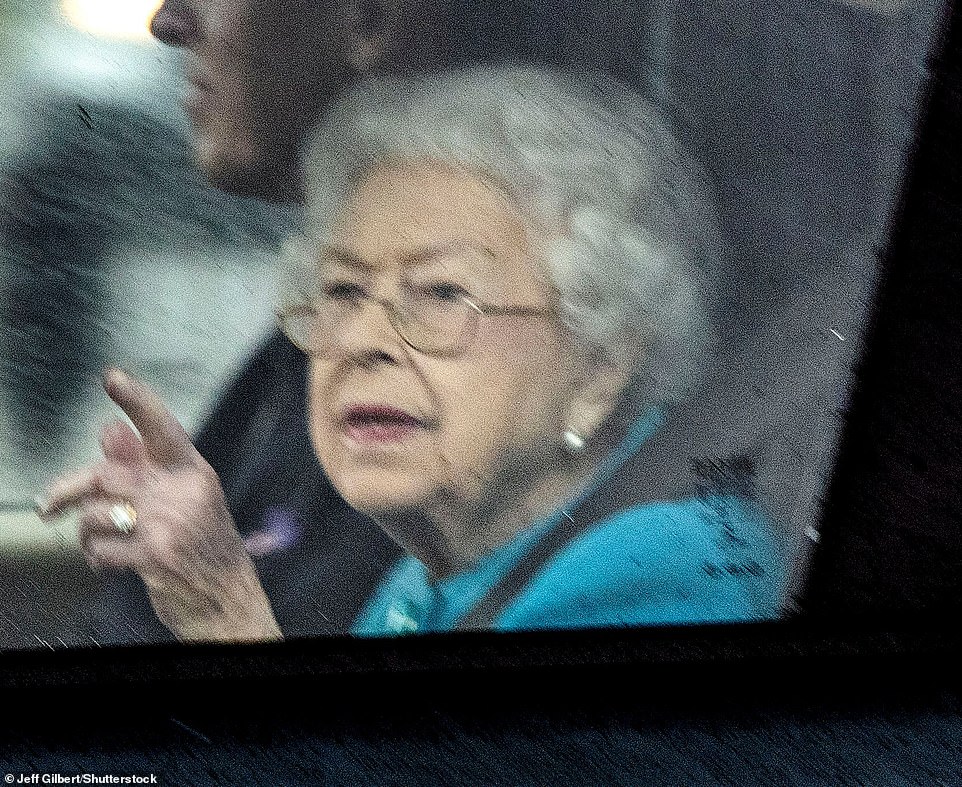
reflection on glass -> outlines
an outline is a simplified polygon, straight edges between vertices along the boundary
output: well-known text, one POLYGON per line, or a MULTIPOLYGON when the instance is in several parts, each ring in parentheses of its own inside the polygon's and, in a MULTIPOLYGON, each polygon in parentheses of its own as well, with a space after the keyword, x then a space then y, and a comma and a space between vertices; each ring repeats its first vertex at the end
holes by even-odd
POLYGON ((377 635, 473 628, 511 629, 757 620, 787 612, 804 581, 808 545, 818 537, 816 514, 875 282, 875 267, 900 179, 938 6, 847 3, 764 8, 754 14, 684 2, 643 7, 617 19, 590 1, 579 11, 527 5, 496 21, 469 3, 407 21, 392 35, 332 46, 330 10, 288 0, 207 0, 195 15, 172 3, 160 9, 153 32, 186 58, 144 36, 155 3, 72 0, 42 8, 3 7, 4 47, 25 53, 2 81, 7 123, 0 145, 0 583, 0 647, 342 634, 377 635), (548 74, 378 84, 349 95, 358 72, 377 80, 401 64, 437 71, 466 59, 505 59, 574 67, 590 62, 633 87, 559 88, 548 74), (43 524, 28 507, 35 495, 70 496, 50 481, 100 461, 102 454, 167 480, 150 494, 130 486, 72 497, 86 523, 43 524), (384 272, 416 252, 467 239, 492 252, 472 266, 456 255, 406 278, 384 272), (128 546, 176 526, 192 534, 135 567, 128 546), (150 387, 116 378, 110 402, 100 384, 106 366, 121 366, 150 387), (333 264, 331 246, 366 263, 362 271, 333 264), (111 528, 127 503, 134 509, 130 535, 111 528), (179 516, 202 498, 209 511, 201 524, 179 516), (138 431, 103 425, 125 412, 138 431), (278 306, 294 344, 274 327, 278 306), (220 486, 203 486, 208 462, 220 486), (300 172, 297 151, 314 138, 300 172))
POLYGON ((62 11, 65 18, 74 27, 98 36, 127 39, 147 39, 149 35, 149 21, 161 4, 161 0, 62 0, 62 11))

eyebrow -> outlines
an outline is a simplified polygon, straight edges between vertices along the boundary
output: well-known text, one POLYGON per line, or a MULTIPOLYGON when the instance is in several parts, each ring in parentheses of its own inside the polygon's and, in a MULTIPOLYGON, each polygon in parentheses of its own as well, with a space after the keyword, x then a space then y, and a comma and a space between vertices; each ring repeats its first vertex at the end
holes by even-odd
MULTIPOLYGON (((427 263, 433 259, 446 253, 454 251, 472 250, 480 252, 493 260, 496 254, 486 246, 473 242, 458 240, 453 240, 420 248, 401 254, 399 260, 402 265, 414 265, 427 263)), ((327 245, 322 248, 321 255, 322 259, 340 264, 349 267, 359 268, 363 270, 370 270, 378 266, 374 263, 364 260, 346 249, 335 245, 327 245)))

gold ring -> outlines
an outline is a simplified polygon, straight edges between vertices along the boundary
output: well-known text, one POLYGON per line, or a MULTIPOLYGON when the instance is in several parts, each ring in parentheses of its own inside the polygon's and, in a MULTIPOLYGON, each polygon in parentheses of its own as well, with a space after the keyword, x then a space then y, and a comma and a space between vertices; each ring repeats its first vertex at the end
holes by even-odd
POLYGON ((112 522, 118 531, 125 535, 129 535, 135 528, 138 516, 135 508, 128 502, 112 505, 109 511, 109 515, 112 522))

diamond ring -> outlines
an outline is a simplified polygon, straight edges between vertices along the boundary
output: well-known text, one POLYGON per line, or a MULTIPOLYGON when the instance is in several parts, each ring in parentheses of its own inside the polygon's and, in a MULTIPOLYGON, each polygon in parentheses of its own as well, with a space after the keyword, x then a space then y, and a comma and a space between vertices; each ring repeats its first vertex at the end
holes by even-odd
POLYGON ((134 530, 137 520, 137 510, 129 503, 125 502, 111 507, 109 511, 109 515, 112 522, 118 531, 125 535, 129 535, 134 530))

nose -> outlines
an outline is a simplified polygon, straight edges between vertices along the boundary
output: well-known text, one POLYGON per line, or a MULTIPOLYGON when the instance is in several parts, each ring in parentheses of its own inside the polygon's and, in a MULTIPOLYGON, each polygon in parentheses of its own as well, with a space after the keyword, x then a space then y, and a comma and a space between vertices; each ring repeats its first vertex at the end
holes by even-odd
POLYGON ((198 30, 198 22, 197 13, 192 0, 164 0, 152 18, 150 24, 151 34, 161 42, 170 46, 180 48, 188 48, 196 41, 198 30))
POLYGON ((336 342, 340 352, 360 363, 367 365, 374 363, 397 363, 403 340, 392 324, 390 313, 391 306, 389 302, 372 298, 364 301, 360 309, 344 320, 337 330, 336 342))

